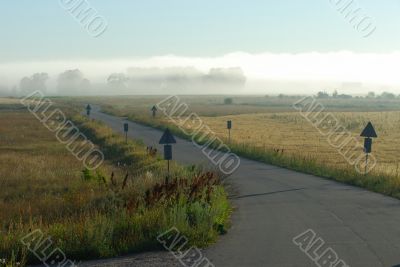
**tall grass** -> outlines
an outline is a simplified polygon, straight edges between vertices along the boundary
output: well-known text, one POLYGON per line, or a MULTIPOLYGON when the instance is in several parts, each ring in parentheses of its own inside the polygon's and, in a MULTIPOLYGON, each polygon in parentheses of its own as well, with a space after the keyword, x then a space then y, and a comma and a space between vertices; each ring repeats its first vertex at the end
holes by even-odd
POLYGON ((39 127, 44 127, 26 112, 10 113, 7 118, 0 116, 0 124, 16 125, 7 132, 11 143, 21 144, 21 150, 15 149, 12 159, 0 149, 0 156, 11 163, 7 171, 1 173, 2 188, 7 188, 1 195, 0 259, 6 259, 6 266, 15 266, 18 260, 20 266, 26 263, 41 263, 21 244, 20 239, 36 229, 40 229, 45 235, 52 238, 54 247, 60 248, 70 260, 77 260, 110 257, 129 253, 161 249, 156 237, 175 225, 189 240, 189 245, 204 247, 215 241, 220 233, 225 231, 229 219, 230 209, 226 194, 216 175, 196 168, 174 165, 170 179, 165 179, 164 164, 157 158, 151 157, 140 143, 131 141, 127 144, 122 136, 113 133, 111 129, 100 123, 88 120, 80 116, 74 116, 73 121, 105 154, 107 161, 96 171, 85 170, 75 158, 63 150, 52 135, 39 127), (17 157, 24 157, 24 167, 18 171, 18 178, 12 174, 12 169, 18 164, 17 157), (21 128, 28 127, 19 141, 11 136, 21 132, 21 128), (39 143, 40 148, 34 145, 29 146, 29 153, 21 154, 28 144, 39 143), (16 123, 19 119, 25 122, 30 126, 16 123), (25 207, 20 205, 20 201, 26 201, 25 207))

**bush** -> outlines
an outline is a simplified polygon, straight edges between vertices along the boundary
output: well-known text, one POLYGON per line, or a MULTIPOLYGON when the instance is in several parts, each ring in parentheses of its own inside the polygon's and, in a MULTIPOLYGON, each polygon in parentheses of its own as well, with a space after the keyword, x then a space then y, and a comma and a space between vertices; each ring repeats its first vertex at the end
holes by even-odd
POLYGON ((225 98, 224 100, 224 104, 227 105, 232 105, 233 103, 233 99, 231 98, 225 98))

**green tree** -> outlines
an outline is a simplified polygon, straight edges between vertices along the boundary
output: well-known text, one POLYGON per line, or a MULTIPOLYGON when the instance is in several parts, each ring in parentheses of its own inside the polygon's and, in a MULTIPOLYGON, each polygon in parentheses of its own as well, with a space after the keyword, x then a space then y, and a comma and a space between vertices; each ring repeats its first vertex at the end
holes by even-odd
POLYGON ((225 106, 226 105, 230 105, 233 104, 233 99, 231 98, 225 98, 224 101, 225 106))

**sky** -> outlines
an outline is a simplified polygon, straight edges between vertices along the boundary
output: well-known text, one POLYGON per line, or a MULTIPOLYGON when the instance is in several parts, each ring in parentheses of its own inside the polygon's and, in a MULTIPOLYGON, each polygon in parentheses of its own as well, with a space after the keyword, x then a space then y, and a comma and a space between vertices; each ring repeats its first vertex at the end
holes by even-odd
POLYGON ((400 83, 400 78, 392 77, 393 68, 400 68, 400 35, 400 0, 306 0, 254 0, 250 1, 226 0, 141 0, 39 0, 2 0, 0 4, 1 11, 0 22, 1 35, 0 48, 0 78, 11 84, 20 75, 28 75, 35 71, 57 72, 64 68, 82 68, 94 77, 96 68, 104 76, 106 72, 120 71, 133 66, 193 66, 200 69, 215 67, 242 67, 246 75, 251 79, 293 80, 350 81, 396 85, 400 83), (75 18, 71 11, 64 9, 69 2, 84 1, 98 12, 107 27, 99 37, 93 37, 75 18), (359 25, 339 9, 350 2, 348 10, 360 8, 359 13, 367 19, 359 25), (359 29, 369 27, 364 31, 359 29))

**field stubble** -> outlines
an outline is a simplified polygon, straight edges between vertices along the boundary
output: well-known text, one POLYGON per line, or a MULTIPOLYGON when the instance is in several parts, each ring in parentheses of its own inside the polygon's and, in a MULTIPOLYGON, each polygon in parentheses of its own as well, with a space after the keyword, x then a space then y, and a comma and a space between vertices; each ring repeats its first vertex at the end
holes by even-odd
MULTIPOLYGON (((322 136, 318 130, 309 122, 298 113, 286 113, 251 114, 217 117, 202 117, 203 122, 207 125, 219 136, 225 139, 227 138, 226 121, 231 119, 234 123, 234 127, 231 132, 231 137, 234 143, 245 144, 266 150, 273 151, 292 156, 305 157, 309 157, 328 165, 343 167, 349 163, 339 154, 338 150, 330 145, 326 136, 322 136)), ((336 112, 332 113, 347 130, 363 144, 363 138, 359 137, 360 133, 370 120, 375 127, 379 137, 373 141, 373 153, 377 160, 377 164, 374 171, 381 172, 391 175, 399 176, 400 132, 400 112, 336 112)), ((363 153, 362 148, 356 152, 363 153)))

